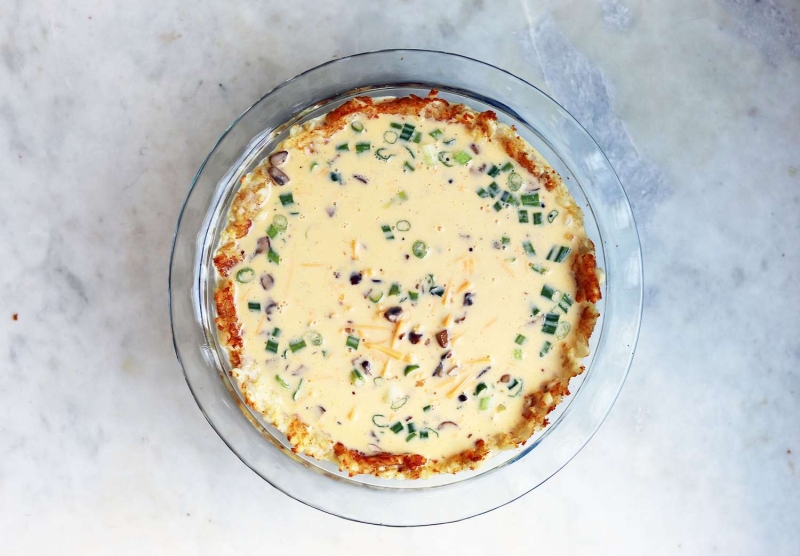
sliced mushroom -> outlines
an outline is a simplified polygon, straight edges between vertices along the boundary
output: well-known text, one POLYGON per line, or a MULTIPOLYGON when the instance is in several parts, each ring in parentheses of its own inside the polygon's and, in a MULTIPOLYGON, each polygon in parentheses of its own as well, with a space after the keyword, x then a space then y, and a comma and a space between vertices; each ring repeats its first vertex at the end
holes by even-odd
POLYGON ((361 365, 367 375, 371 375, 371 366, 369 362, 370 361, 365 360, 363 361, 362 361, 361 365))
POLYGON ((274 166, 279 166, 283 164, 287 160, 288 156, 288 151, 282 150, 284 151, 279 151, 270 155, 269 160, 270 164, 274 166))
POLYGON ((437 430, 441 431, 450 428, 460 428, 458 424, 452 421, 444 421, 437 426, 437 430))
POLYGON ((440 346, 444 348, 448 347, 449 343, 449 335, 447 329, 444 329, 436 334, 436 339, 440 346))
POLYGON ((463 303, 464 306, 472 306, 474 302, 474 294, 470 292, 466 292, 464 296, 463 303))
POLYGON ((411 343, 412 344, 417 344, 422 338, 422 334, 420 333, 415 332, 411 331, 408 336, 411 343))
POLYGON ((362 274, 359 272, 353 272, 350 276, 350 281, 351 285, 356 285, 360 283, 362 279, 362 274))
POLYGON ((266 273, 260 276, 260 282, 264 290, 268 291, 274 286, 275 282, 274 277, 270 273, 266 273))
POLYGON ((510 374, 504 374, 504 375, 499 378, 501 379, 499 379, 501 383, 507 383, 509 382, 511 377, 510 374))
POLYGON ((395 323, 399 320, 403 313, 403 309, 399 306, 395 306, 388 309, 384 312, 384 317, 390 322, 395 323))
POLYGON ((290 179, 285 173, 276 167, 273 166, 268 169, 268 174, 272 179, 278 186, 282 186, 289 183, 290 179))
POLYGON ((265 236, 258 239, 256 248, 255 255, 257 255, 268 252, 271 248, 271 242, 269 236, 265 236))

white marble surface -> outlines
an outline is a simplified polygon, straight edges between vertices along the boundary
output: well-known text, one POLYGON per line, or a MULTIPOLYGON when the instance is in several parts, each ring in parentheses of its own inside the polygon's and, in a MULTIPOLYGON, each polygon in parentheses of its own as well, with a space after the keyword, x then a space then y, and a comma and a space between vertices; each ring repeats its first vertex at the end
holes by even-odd
POLYGON ((8 0, 0 4, 0 488, 0 554, 322 554, 494 554, 498 544, 506 554, 800 554, 800 286, 800 29, 800 8, 795 0, 605 0, 492 3, 476 0, 458 7, 452 2, 277 2, 8 0), (467 522, 433 528, 395 530, 349 523, 305 507, 273 489, 240 463, 208 426, 190 396, 172 349, 166 305, 167 264, 173 227, 190 181, 218 135, 245 107, 286 78, 333 57, 391 47, 433 48, 462 53, 506 68, 551 93, 580 119, 606 150, 631 195, 645 250, 646 306, 639 350, 626 386, 611 415, 589 446, 557 476, 519 502, 467 522))

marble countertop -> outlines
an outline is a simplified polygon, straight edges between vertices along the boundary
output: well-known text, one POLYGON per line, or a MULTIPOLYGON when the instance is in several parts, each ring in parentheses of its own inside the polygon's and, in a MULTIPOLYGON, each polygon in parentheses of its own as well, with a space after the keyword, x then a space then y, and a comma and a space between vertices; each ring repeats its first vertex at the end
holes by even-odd
POLYGON ((280 554, 495 554, 588 554, 799 554, 800 499, 800 249, 800 9, 794 0, 604 0, 491 3, 369 2, 182 2, 178 0, 123 2, 17 0, 0 4, 0 473, 0 552, 7 554, 232 554, 257 551, 280 554), (245 467, 212 431, 193 401, 173 351, 166 304, 167 268, 173 229, 190 181, 221 131, 244 109, 280 82, 314 65, 348 54, 397 47, 431 48, 465 54, 503 67, 550 93, 580 120, 604 148, 631 197, 644 248, 646 289, 644 318, 638 352, 622 395, 601 430, 572 463, 537 490, 509 506, 462 523, 407 531, 360 525, 320 513, 282 495, 245 467))

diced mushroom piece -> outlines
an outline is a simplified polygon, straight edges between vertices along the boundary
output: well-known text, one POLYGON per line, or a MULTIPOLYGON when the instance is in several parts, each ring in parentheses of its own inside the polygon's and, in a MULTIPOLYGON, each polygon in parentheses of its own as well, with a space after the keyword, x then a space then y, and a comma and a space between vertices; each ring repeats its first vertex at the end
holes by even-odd
POLYGON ((257 255, 268 252, 271 247, 271 242, 269 236, 265 236, 258 239, 256 247, 255 255, 257 255))
POLYGON ((480 150, 477 144, 473 143, 471 143, 470 146, 471 150, 477 155, 478 154, 480 154, 480 150))
POLYGON ((449 343, 449 335, 447 329, 444 329, 436 334, 436 339, 440 346, 444 348, 448 347, 449 343))
POLYGON ((282 186, 289 183, 290 179, 285 173, 276 167, 273 166, 268 169, 268 174, 271 178, 278 186, 282 186))
POLYGON ((260 282, 264 290, 268 291, 274 286, 275 282, 274 277, 268 273, 264 273, 260 278, 260 282))
POLYGON ((287 160, 288 156, 288 151, 282 150, 284 151, 279 151, 270 155, 269 160, 270 164, 274 166, 279 166, 283 164, 287 160))
POLYGON ((396 323, 403 314, 403 310, 401 306, 396 306, 388 309, 384 312, 384 316, 389 322, 396 323))
POLYGON ((363 361, 362 361, 361 365, 367 375, 371 375, 371 366, 369 362, 370 361, 365 360, 363 361))
POLYGON ((410 343, 415 345, 416 344, 422 339, 422 334, 420 333, 415 332, 411 331, 408 335, 410 343))
POLYGON ((332 206, 330 206, 325 209, 328 216, 332 218, 335 215, 336 211, 336 207, 332 206))
POLYGON ((470 292, 466 292, 464 296, 463 305, 466 306, 472 306, 474 302, 474 294, 470 292))
POLYGON ((350 276, 350 281, 351 285, 356 285, 360 283, 362 279, 362 274, 359 272, 353 272, 350 276))
POLYGON ((501 376, 500 381, 502 383, 507 383, 509 382, 511 377, 510 374, 503 374, 505 375, 501 376))

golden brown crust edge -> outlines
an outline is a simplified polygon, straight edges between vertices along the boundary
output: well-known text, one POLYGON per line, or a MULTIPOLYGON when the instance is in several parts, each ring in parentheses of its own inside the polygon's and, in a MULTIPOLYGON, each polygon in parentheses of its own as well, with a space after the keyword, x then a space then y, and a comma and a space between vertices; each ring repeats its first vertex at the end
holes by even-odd
MULTIPOLYGON (((520 425, 509 433, 499 434, 489 440, 479 439, 472 448, 441 460, 430 460, 419 454, 363 453, 329 441, 325 449, 313 443, 315 436, 306 424, 295 417, 291 420, 285 433, 294 450, 322 459, 326 455, 337 462, 341 471, 347 471, 349 475, 368 474, 383 478, 418 479, 441 473, 454 473, 467 469, 474 469, 495 450, 509 449, 523 444, 536 432, 548 425, 547 415, 569 394, 568 382, 585 369, 575 361, 588 354, 588 343, 599 315, 594 305, 601 297, 593 243, 587 239, 576 254, 572 267, 576 278, 576 301, 582 311, 577 327, 576 344, 563 359, 564 373, 538 391, 527 395, 520 425)), ((286 139, 293 146, 302 147, 318 138, 325 138, 345 127, 352 116, 358 114, 371 118, 386 114, 415 116, 465 125, 476 137, 492 138, 497 129, 495 112, 477 113, 462 105, 454 105, 436 97, 437 91, 433 89, 427 98, 411 96, 375 103, 371 97, 356 97, 328 113, 321 125, 286 139)), ((231 269, 242 260, 244 255, 235 251, 235 240, 245 236, 264 197, 263 189, 268 180, 263 167, 259 166, 252 175, 242 179, 242 185, 232 204, 230 221, 222 236, 224 242, 212 261, 222 277, 227 277, 231 269)), ((231 365, 237 368, 241 363, 242 339, 233 301, 232 284, 227 280, 222 280, 215 293, 218 317, 214 320, 224 336, 223 344, 227 346, 231 365)), ((511 127, 496 135, 508 154, 530 173, 538 177, 548 191, 564 186, 554 169, 539 162, 511 127)), ((574 218, 582 219, 580 209, 571 202, 564 202, 565 207, 574 218)), ((255 409, 249 398, 245 396, 247 404, 255 409)))

